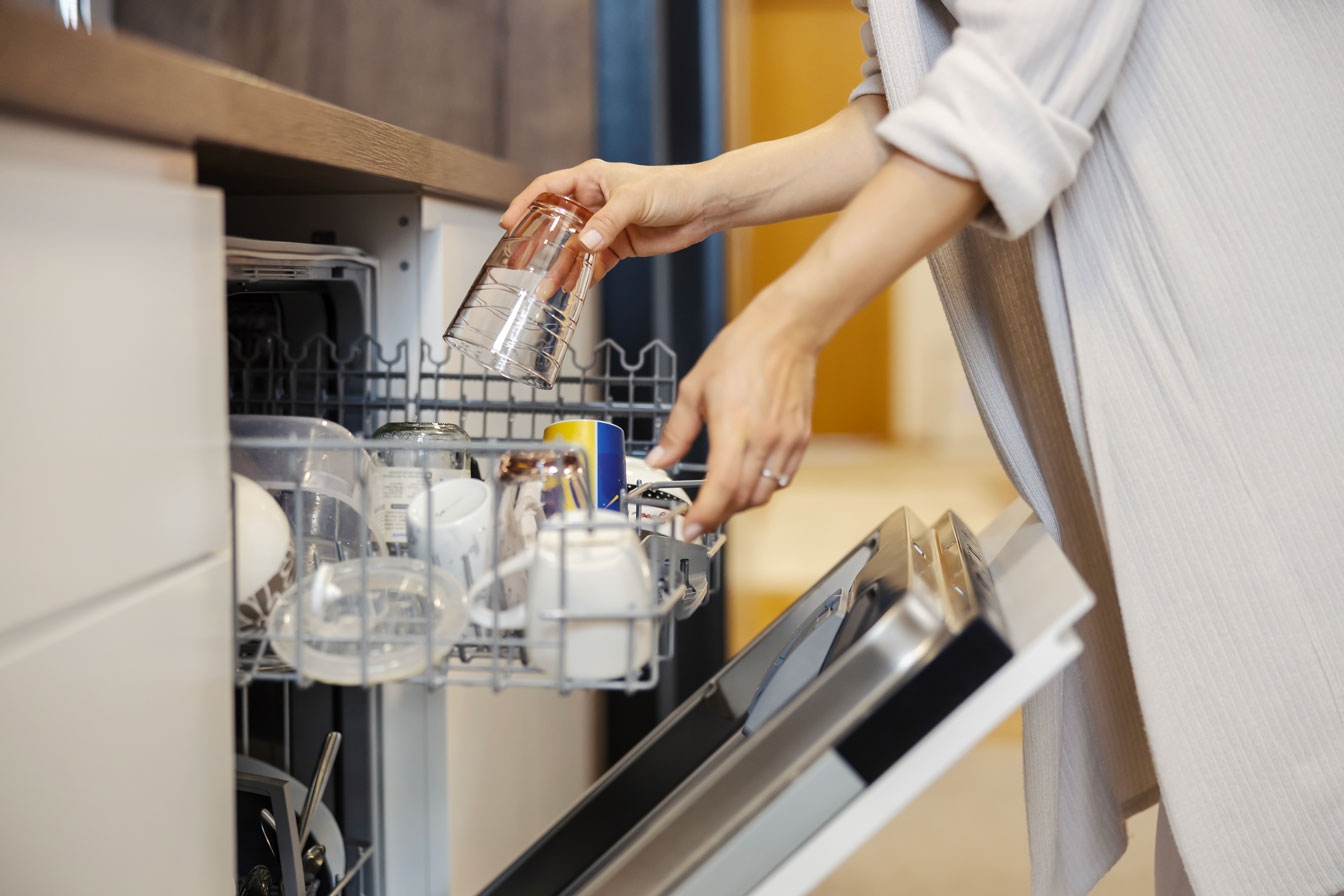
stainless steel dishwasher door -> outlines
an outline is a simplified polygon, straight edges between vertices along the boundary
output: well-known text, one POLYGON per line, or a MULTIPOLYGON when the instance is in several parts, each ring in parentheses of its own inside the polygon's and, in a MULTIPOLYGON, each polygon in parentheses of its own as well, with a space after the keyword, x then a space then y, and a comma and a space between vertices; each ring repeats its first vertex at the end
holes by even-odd
POLYGON ((806 893, 1082 650, 1071 626, 1091 605, 1091 594, 1026 505, 1018 502, 975 538, 950 514, 928 528, 906 511, 898 511, 595 786, 575 808, 484 892, 495 894, 778 896, 806 893))

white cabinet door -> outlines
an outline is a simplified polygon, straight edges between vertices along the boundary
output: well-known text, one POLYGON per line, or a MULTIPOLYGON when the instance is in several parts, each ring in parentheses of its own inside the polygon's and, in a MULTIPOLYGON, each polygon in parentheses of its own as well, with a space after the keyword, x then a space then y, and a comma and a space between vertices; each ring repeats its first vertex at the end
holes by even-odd
POLYGON ((194 186, 190 153, 35 126, 0 116, 0 268, 3 272, 0 327, 5 343, 0 359, 0 488, 6 520, 0 587, 0 633, 112 590, 138 587, 163 571, 198 560, 227 545, 228 491, 222 201, 218 192, 194 186))
POLYGON ((116 896, 150 893, 228 896, 235 891, 233 746, 230 606, 231 568, 223 552, 138 592, 99 599, 86 608, 0 637, 0 892, 116 896))

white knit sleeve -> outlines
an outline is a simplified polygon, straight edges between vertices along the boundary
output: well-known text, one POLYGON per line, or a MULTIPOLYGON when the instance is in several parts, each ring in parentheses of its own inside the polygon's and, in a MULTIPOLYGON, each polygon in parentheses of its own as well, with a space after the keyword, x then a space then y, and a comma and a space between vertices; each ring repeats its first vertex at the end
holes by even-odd
MULTIPOLYGON (((862 81, 850 94, 849 101, 852 102, 861 96, 872 94, 886 95, 873 34, 871 21, 865 21, 861 28, 861 39, 863 48, 867 58, 861 68, 862 81)), ((862 12, 868 13, 868 0, 853 0, 854 6, 862 12)))
MULTIPOLYGON (((978 223, 1003 236, 1016 239, 1041 221, 1054 198, 1074 181, 1082 157, 1091 146, 1090 128, 1102 111, 1131 42, 1144 0, 948 0, 946 5, 957 22, 950 46, 936 59, 914 100, 888 114, 876 130, 890 144, 931 166, 956 176, 979 181, 993 205, 978 223)), ((883 20, 878 19, 877 45, 883 45, 883 20)))

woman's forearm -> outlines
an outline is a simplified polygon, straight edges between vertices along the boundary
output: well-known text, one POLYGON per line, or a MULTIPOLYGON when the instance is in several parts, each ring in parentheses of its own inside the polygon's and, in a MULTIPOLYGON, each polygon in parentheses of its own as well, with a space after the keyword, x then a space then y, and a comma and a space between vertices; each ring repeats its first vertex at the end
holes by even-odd
POLYGON ((835 211, 845 206, 884 163, 891 150, 873 130, 888 110, 883 97, 868 94, 855 100, 821 125, 793 136, 746 146, 694 166, 706 192, 707 218, 712 231, 769 223, 835 211))
POLYGON ((795 264, 751 303, 750 312, 764 313, 788 324, 788 331, 817 351, 857 312, 922 257, 930 253, 967 224, 988 202, 981 185, 942 173, 898 151, 885 162, 826 231, 795 264))

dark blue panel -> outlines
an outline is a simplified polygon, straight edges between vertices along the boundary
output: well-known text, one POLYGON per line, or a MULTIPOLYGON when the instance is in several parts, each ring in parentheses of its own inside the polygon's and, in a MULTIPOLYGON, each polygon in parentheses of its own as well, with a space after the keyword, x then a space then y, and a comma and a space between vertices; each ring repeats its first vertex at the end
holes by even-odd
MULTIPOLYGON (((719 0, 597 0, 598 155, 604 159, 642 164, 676 164, 700 161, 722 152, 721 12, 719 0)), ((679 374, 687 372, 724 323, 724 252, 721 238, 715 237, 661 260, 632 259, 621 262, 603 281, 603 324, 605 333, 627 347, 641 346, 657 337, 677 352, 679 374)), ((712 601, 685 622, 677 624, 675 657, 663 667, 659 689, 651 693, 611 696, 608 703, 608 759, 615 761, 724 663, 725 621, 723 601, 712 601)), ((707 452, 703 436, 688 455, 688 461, 703 462, 707 452)))

